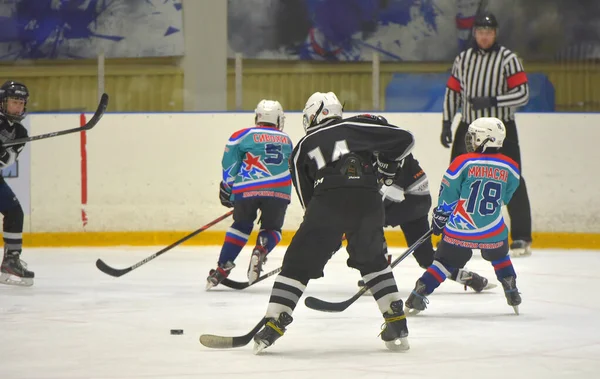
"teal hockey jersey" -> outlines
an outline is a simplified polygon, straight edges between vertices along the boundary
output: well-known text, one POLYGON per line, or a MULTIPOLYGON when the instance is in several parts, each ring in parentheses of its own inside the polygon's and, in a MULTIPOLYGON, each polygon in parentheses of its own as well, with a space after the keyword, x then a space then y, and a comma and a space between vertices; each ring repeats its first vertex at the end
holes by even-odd
POLYGON ((232 187, 232 200, 243 198, 262 197, 274 197, 291 201, 291 178, 289 170, 289 158, 293 149, 290 136, 274 127, 258 126, 249 128, 240 130, 231 135, 226 145, 222 161, 222 180, 232 187))
POLYGON ((502 154, 469 153, 458 156, 451 164, 443 177, 438 202, 438 207, 451 214, 444 230, 444 241, 456 245, 473 248, 495 248, 490 244, 508 239, 508 231, 502 215, 502 205, 507 204, 511 198, 519 184, 520 174, 518 164, 510 158, 502 154))

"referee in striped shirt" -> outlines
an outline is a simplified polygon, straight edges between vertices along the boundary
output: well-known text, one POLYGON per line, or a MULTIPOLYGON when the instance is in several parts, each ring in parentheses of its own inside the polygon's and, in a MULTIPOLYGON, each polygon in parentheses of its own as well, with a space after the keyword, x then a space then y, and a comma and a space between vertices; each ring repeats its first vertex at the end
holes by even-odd
MULTIPOLYGON (((506 138, 501 152, 514 160, 521 166, 520 151, 514 114, 515 108, 526 104, 529 99, 529 87, 527 77, 515 53, 496 42, 498 24, 494 14, 488 13, 476 16, 474 23, 475 44, 460 53, 455 59, 445 93, 441 144, 448 149, 452 141, 451 123, 459 108, 462 108, 462 119, 455 132, 451 155, 452 160, 461 154, 466 153, 465 137, 469 124, 479 117, 495 117, 501 119, 506 127, 506 138)), ((508 205, 508 210, 511 221, 511 256, 526 256, 531 254, 531 211, 525 181, 521 175, 520 184, 508 205)))

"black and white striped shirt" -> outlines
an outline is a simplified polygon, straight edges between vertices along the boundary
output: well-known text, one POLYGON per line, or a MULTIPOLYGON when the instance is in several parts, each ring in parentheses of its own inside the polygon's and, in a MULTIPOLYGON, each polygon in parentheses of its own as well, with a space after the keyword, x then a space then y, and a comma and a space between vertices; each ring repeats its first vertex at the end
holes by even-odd
POLYGON ((445 121, 452 121, 459 108, 462 108, 462 120, 468 124, 480 117, 495 117, 505 121, 514 120, 515 108, 527 104, 529 97, 529 87, 526 75, 516 54, 510 50, 500 45, 495 45, 491 50, 485 51, 475 47, 469 48, 461 52, 455 59, 450 77, 447 83, 445 95, 443 116, 445 121), (495 97, 497 101, 497 106, 475 111, 468 99, 473 97, 495 97))

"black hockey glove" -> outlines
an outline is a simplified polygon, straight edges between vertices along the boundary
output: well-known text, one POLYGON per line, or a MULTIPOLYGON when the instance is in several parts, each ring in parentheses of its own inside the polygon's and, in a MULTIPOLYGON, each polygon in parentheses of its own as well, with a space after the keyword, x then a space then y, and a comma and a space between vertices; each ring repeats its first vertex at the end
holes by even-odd
POLYGON ((222 205, 228 208, 232 208, 234 205, 233 201, 231 200, 232 188, 231 186, 230 186, 226 183, 222 181, 220 184, 219 198, 222 205))
POLYGON ((497 98, 495 97, 473 97, 469 99, 472 106, 475 111, 493 107, 497 106, 497 98))
POLYGON ((377 168, 379 176, 379 182, 386 186, 390 186, 393 184, 395 177, 399 174, 401 166, 401 161, 390 161, 380 156, 377 159, 377 168))
POLYGON ((432 227, 434 235, 440 235, 443 231, 447 222, 448 222, 451 213, 443 210, 439 207, 436 207, 433 212, 432 221, 431 227, 432 227))
POLYGON ((441 143, 445 148, 449 148, 452 142, 452 131, 451 126, 452 126, 450 121, 443 121, 443 124, 441 136, 441 143))

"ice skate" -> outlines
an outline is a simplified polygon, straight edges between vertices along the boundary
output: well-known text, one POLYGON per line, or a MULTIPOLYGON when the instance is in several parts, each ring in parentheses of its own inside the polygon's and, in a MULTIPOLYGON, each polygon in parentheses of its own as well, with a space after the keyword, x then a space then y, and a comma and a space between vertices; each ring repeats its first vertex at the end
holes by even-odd
POLYGON ((27 264, 20 259, 20 251, 7 251, 5 253, 3 261, 0 267, 0 283, 9 285, 28 286, 33 286, 34 272, 27 270, 27 264))
POLYGON ((287 327, 293 320, 292 316, 285 312, 282 312, 277 320, 273 318, 268 319, 263 329, 254 336, 254 354, 258 354, 268 347, 274 344, 276 340, 280 338, 285 332, 287 327))
POLYGON ((263 244, 259 243, 254 249, 251 256, 247 274, 248 278, 248 283, 251 284, 255 282, 259 278, 262 271, 262 268, 267 259, 267 251, 263 244))
POLYGON ((465 269, 459 269, 458 276, 457 274, 456 282, 464 285, 464 289, 470 288, 479 293, 480 292, 497 287, 497 285, 489 282, 487 278, 483 277, 476 273, 465 269))
POLYGON ((507 298, 507 304, 513 307, 515 314, 519 315, 519 306, 522 301, 520 294, 516 286, 516 278, 513 276, 508 276, 500 280, 505 292, 506 300, 507 298))
POLYGON ((224 279, 228 277, 231 271, 235 266, 234 262, 228 261, 224 264, 220 264, 215 271, 215 269, 211 269, 207 278, 206 290, 209 290, 214 287, 221 283, 224 279))
POLYGON ((417 314, 426 309, 429 302, 426 296, 426 285, 419 279, 416 283, 415 287, 411 293, 406 301, 404 310, 407 315, 412 316, 417 314))
POLYGON ((509 253, 510 256, 515 258, 531 256, 532 252, 531 246, 531 242, 529 242, 522 240, 516 240, 511 243, 509 253))
POLYGON ((406 316, 403 310, 403 303, 401 299, 390 304, 391 312, 384 312, 385 326, 380 335, 386 346, 389 350, 396 351, 405 351, 411 349, 408 340, 408 332, 406 316))

